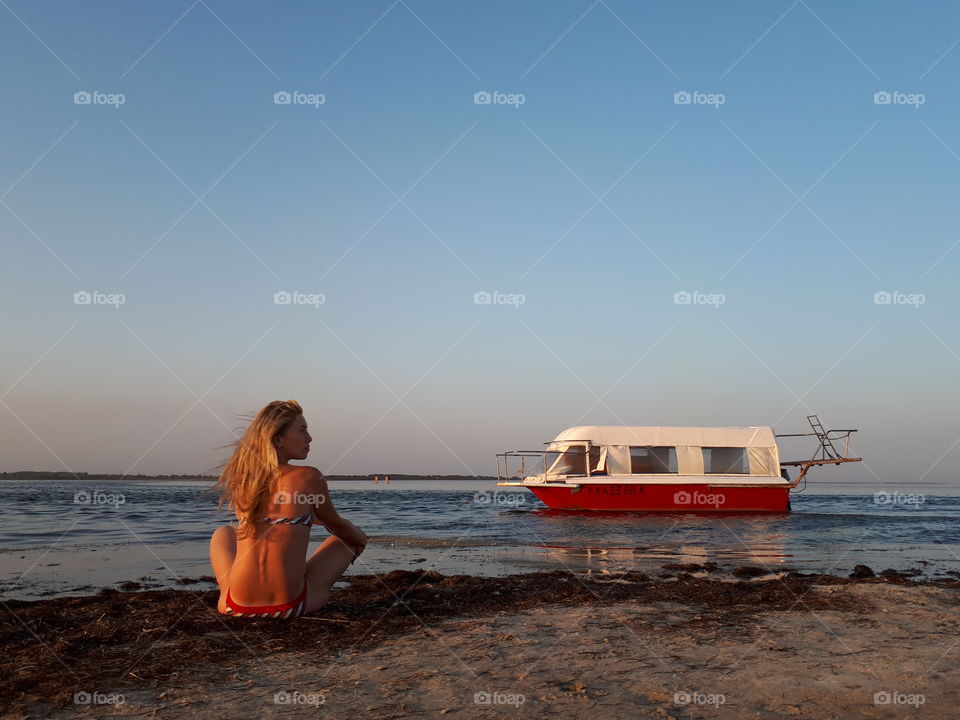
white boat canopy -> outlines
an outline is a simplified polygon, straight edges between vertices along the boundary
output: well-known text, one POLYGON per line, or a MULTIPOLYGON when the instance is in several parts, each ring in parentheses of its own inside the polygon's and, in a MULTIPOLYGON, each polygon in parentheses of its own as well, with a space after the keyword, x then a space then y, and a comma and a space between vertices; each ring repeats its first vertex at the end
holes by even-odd
POLYGON ((714 447, 776 447, 776 441, 772 427, 669 427, 647 426, 579 426, 565 430, 556 436, 552 444, 562 444, 569 441, 580 442, 589 440, 594 445, 714 447))
POLYGON ((589 442, 592 448, 589 456, 591 472, 613 475, 647 474, 651 473, 688 475, 723 474, 741 474, 779 478, 779 455, 775 436, 771 427, 670 427, 648 426, 579 426, 562 431, 548 446, 548 450, 561 453, 547 471, 547 475, 581 474, 586 472, 585 455, 574 453, 571 449, 589 442))

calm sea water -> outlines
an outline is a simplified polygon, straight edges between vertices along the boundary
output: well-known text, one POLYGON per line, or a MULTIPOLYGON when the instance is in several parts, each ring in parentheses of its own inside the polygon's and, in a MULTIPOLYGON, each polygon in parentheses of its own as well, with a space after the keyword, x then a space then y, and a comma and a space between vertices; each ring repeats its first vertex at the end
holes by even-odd
MULTIPOLYGON (((847 574, 855 564, 915 570, 930 578, 960 572, 960 496, 922 494, 908 487, 877 500, 874 495, 797 494, 792 497, 793 513, 737 515, 577 513, 550 511, 526 491, 505 493, 485 484, 455 481, 395 481, 389 484, 331 483, 332 498, 339 511, 372 536, 372 543, 352 572, 384 572, 394 569, 433 568, 441 572, 493 575, 560 567, 582 572, 649 570, 668 562, 715 562, 730 568, 745 564, 847 574)), ((175 584, 177 578, 210 574, 206 548, 212 531, 230 518, 216 514, 216 503, 206 482, 119 482, 91 481, 0 481, 0 597, 31 597, 71 591, 89 591, 126 580, 139 580, 153 586, 175 584)), ((326 537, 323 528, 313 530, 314 542, 326 537)))

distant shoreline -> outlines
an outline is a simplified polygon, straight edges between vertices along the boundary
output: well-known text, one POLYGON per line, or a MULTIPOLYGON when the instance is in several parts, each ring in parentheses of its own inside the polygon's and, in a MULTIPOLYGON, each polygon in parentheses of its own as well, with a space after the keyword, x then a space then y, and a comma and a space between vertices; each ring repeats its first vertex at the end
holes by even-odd
MULTIPOLYGON (((100 474, 83 472, 47 471, 16 471, 14 472, 0 472, 0 480, 208 480, 212 482, 219 478, 215 475, 177 474, 160 475, 133 474, 100 474)), ((397 480, 429 480, 444 481, 453 480, 476 481, 497 481, 495 476, 451 475, 427 475, 392 473, 384 474, 350 475, 326 475, 326 480, 337 481, 371 481, 375 478, 397 480)))

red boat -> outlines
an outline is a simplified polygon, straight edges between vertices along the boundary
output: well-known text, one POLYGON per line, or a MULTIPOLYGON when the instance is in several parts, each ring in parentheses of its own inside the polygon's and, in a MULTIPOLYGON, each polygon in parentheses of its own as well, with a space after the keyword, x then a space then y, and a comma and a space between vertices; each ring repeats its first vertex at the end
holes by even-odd
POLYGON ((849 437, 855 430, 825 430, 816 415, 807 416, 813 433, 775 435, 771 427, 719 427, 581 426, 564 430, 541 451, 511 451, 498 454, 498 486, 528 488, 551 509, 679 512, 785 512, 790 510, 790 491, 803 481, 813 465, 859 462, 861 458, 849 457, 849 437), (810 460, 781 462, 777 437, 818 437, 819 445, 810 460), (797 478, 791 481, 786 468, 792 466, 801 468, 797 478), (510 473, 510 462, 516 462, 516 472, 510 473), (526 463, 534 465, 533 473, 527 472, 526 463), (843 441, 842 451, 834 444, 843 441))

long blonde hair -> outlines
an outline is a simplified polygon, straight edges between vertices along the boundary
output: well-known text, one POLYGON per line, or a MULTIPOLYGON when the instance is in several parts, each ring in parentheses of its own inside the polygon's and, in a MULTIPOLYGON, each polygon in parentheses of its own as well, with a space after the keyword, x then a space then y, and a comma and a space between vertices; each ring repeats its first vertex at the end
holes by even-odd
POLYGON ((242 437, 230 446, 235 447, 231 457, 224 465, 218 481, 213 488, 220 491, 219 511, 225 504, 236 512, 241 522, 237 530, 237 538, 242 539, 250 535, 256 527, 254 523, 261 518, 272 497, 277 491, 277 484, 280 476, 278 455, 272 440, 285 431, 302 413, 302 408, 295 400, 272 402, 260 409, 252 418, 242 437))

